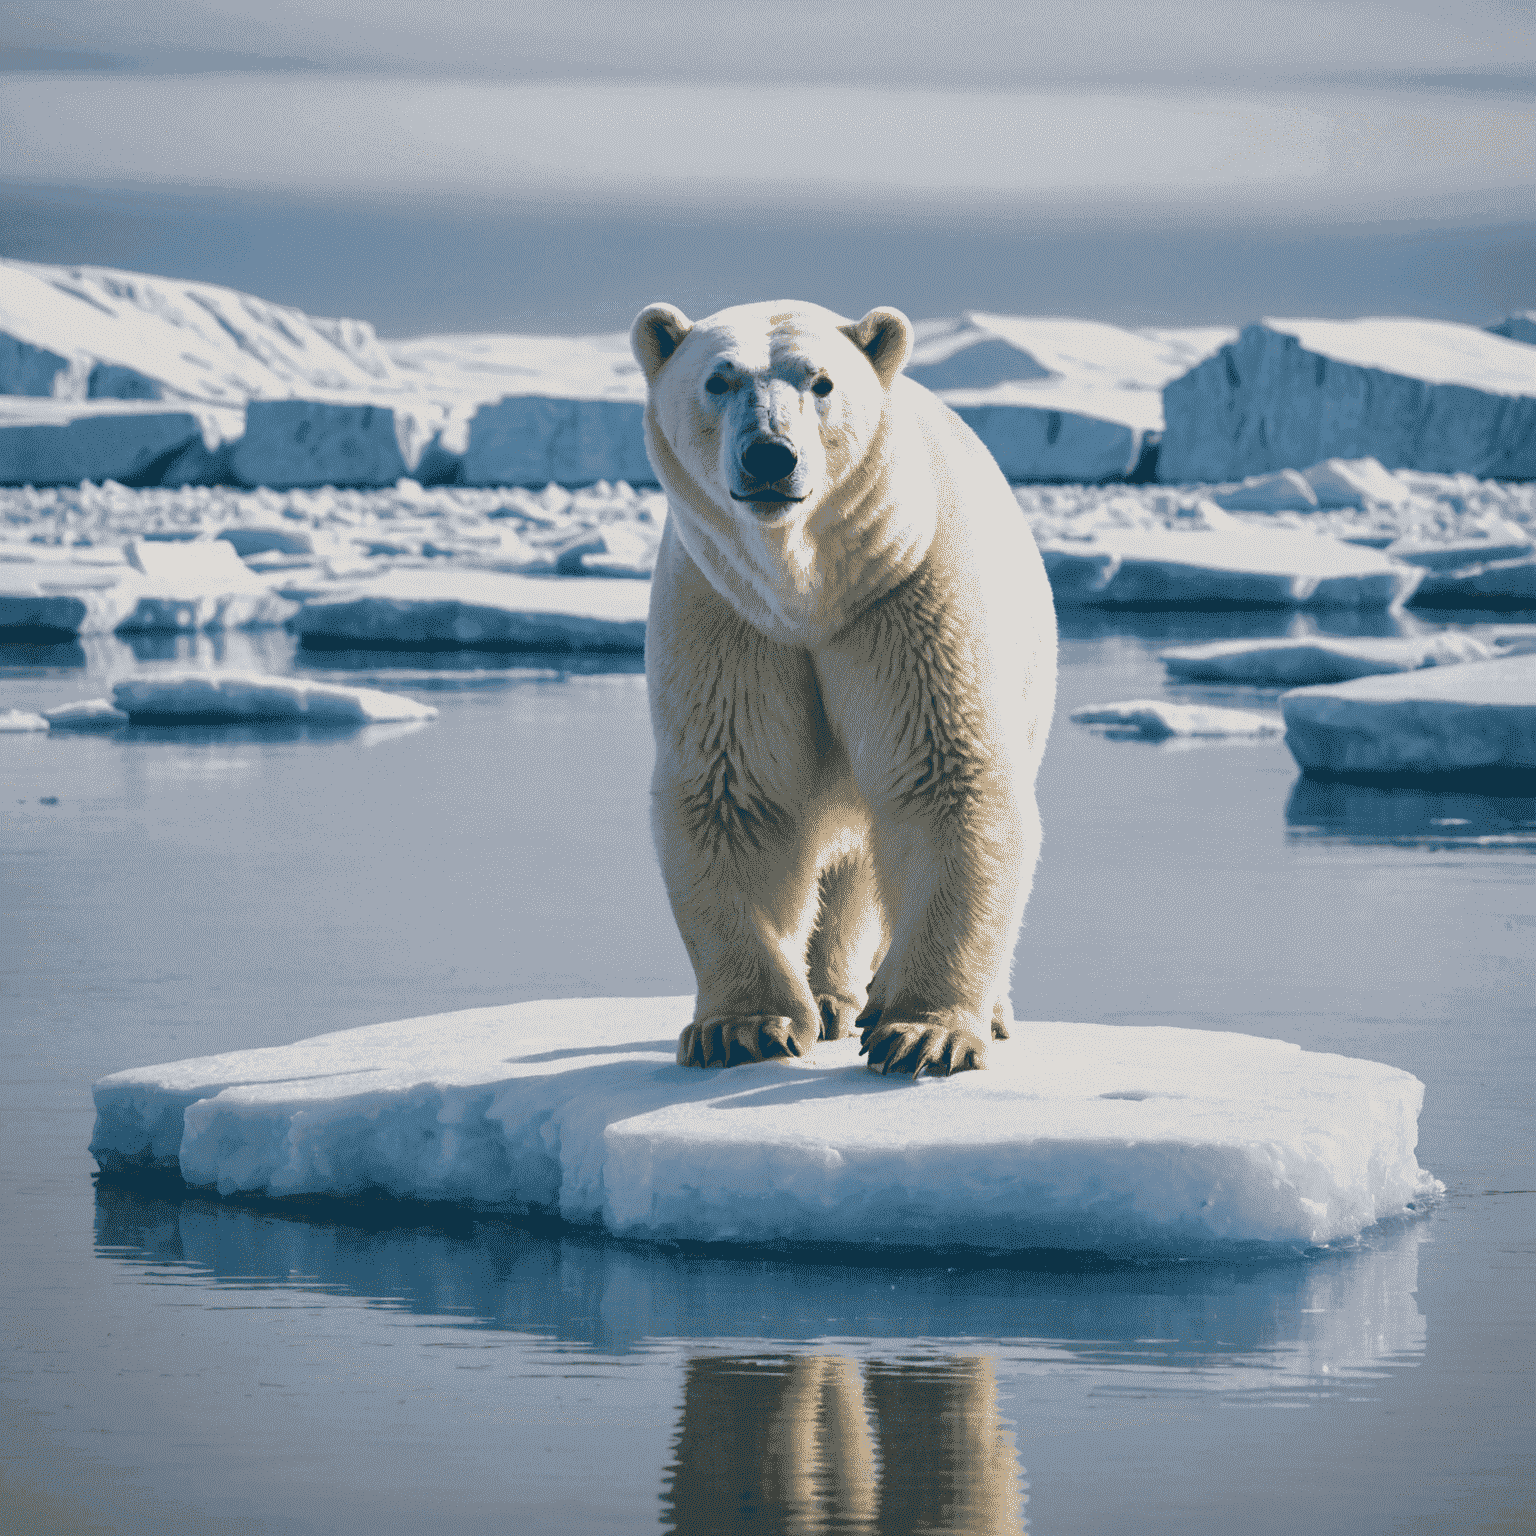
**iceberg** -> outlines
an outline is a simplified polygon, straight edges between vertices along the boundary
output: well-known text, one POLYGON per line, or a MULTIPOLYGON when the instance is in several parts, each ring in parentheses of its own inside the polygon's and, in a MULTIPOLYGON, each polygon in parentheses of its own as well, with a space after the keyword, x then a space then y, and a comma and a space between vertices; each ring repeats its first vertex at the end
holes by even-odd
POLYGON ((135 401, 85 401, 0 397, 0 484, 46 486, 115 481, 125 485, 157 484, 192 474, 189 465, 206 467, 215 461, 220 446, 243 431, 242 412, 207 408, 168 410, 162 405, 135 401))
POLYGON ((1387 467, 1477 474, 1489 478, 1518 479, 1536 477, 1536 349, 1470 326, 1428 320, 1370 319, 1351 321, 1265 319, 1163 390, 1166 422, 1158 466, 1159 479, 1172 482, 1223 481, 1337 459, 1374 458, 1387 467))
POLYGON ((1159 741, 1174 737, 1205 738, 1259 737, 1280 735, 1282 727, 1278 720, 1249 711, 1145 699, 1084 706, 1071 712, 1070 718, 1076 723, 1109 727, 1105 734, 1113 738, 1159 741))
POLYGON ((1180 1028, 1027 1022, 989 1050, 989 1070, 900 1083, 865 1070, 856 1039, 820 1043, 812 1056, 706 1072, 675 1065, 675 1037, 691 1015, 692 998, 574 999, 485 1008, 332 1033, 294 1044, 121 1071, 96 1083, 92 1152, 104 1172, 162 1169, 226 1195, 387 1195, 557 1216, 635 1238, 758 1244, 834 1243, 890 1248, 1076 1249, 1127 1254, 1232 1252, 1237 1244, 1331 1244, 1414 1208, 1438 1187, 1414 1159, 1423 1085, 1397 1069, 1246 1035, 1180 1028))
POLYGON ((644 402, 632 400, 554 398, 540 395, 514 395, 479 407, 469 422, 467 446, 459 475, 463 484, 542 486, 550 482, 572 484, 624 480, 632 484, 654 483, 655 475, 646 453, 643 426, 644 402))
POLYGON ((1084 385, 1072 380, 1049 380, 1035 384, 1006 383, 987 389, 946 390, 938 396, 977 434, 1009 480, 1085 483, 1122 479, 1134 473, 1161 426, 1160 398, 1152 391, 1084 385))
POLYGON ((1410 598, 1423 576, 1422 570, 1387 559, 1381 552, 1301 529, 1193 531, 1130 528, 1099 531, 1090 541, 1045 540, 1040 547, 1058 604, 1133 607, 1291 607, 1381 609, 1396 607, 1410 598))
POLYGON ((114 685, 112 704, 117 712, 136 722, 296 720, 320 726, 355 726, 375 723, 427 721, 436 717, 437 709, 404 696, 364 687, 353 687, 264 674, 223 671, 177 671, 125 679, 114 685))
POLYGON ((245 434, 230 449, 229 465, 232 478, 242 485, 278 488, 337 486, 390 486, 413 473, 440 425, 442 413, 425 406, 416 409, 351 401, 291 399, 275 401, 253 401, 247 409, 245 434))
POLYGON ((1411 671, 1419 668, 1493 659, 1496 653, 1485 643, 1471 636, 1450 633, 1397 638, 1339 638, 1323 636, 1225 641, 1165 650, 1160 656, 1171 680, 1182 682, 1222 682, 1286 688, 1350 680, 1357 677, 1411 671))
POLYGON ((599 580, 578 576, 533 576, 477 571, 433 571, 397 570, 343 588, 339 593, 308 602, 289 624, 304 645, 317 646, 586 651, 642 651, 649 600, 649 583, 599 580))
POLYGON ((1438 776, 1491 771, 1536 779, 1536 653, 1299 689, 1280 696, 1286 727, 1286 743, 1302 771, 1318 776, 1438 776))

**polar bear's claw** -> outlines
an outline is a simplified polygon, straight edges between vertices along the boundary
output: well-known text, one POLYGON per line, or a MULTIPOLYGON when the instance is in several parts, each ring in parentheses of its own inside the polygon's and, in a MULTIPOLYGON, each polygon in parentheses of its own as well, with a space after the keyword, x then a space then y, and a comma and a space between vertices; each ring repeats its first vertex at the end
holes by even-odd
POLYGON ((794 1035, 792 1019, 784 1016, 757 1014, 719 1016, 689 1024, 679 1038, 677 1061, 679 1066, 726 1067, 783 1056, 797 1057, 803 1053, 794 1035))
POLYGON ((928 1022, 908 1022, 892 1021, 866 1026, 859 1054, 869 1054, 868 1068, 883 1075, 898 1072, 910 1075, 914 1080, 922 1074, 947 1076, 960 1071, 982 1069, 986 1066, 986 1048, 984 1042, 969 1030, 928 1022))

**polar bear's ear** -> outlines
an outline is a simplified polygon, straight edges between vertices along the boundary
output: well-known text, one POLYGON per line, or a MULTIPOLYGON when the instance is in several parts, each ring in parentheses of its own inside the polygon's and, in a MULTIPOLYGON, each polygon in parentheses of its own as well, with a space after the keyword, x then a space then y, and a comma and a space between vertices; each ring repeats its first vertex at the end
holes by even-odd
POLYGON ((634 322, 630 337, 632 350, 648 381, 653 380, 660 369, 692 328, 693 323, 676 307, 666 304, 653 304, 644 309, 634 322))
POLYGON ((913 341, 913 331, 910 321, 897 309, 883 307, 870 310, 860 321, 839 328, 868 358, 883 386, 888 390, 910 357, 913 341))

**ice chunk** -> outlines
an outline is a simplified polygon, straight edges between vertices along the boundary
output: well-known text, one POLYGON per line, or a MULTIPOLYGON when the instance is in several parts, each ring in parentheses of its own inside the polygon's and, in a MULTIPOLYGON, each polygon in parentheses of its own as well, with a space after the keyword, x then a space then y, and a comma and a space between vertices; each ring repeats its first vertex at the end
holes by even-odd
POLYGON ((1091 543, 1042 542, 1041 550, 1058 604, 1139 607, 1325 607, 1387 609, 1406 601, 1423 577, 1421 571, 1386 558, 1380 552, 1309 532, 1282 529, 1200 532, 1126 529, 1100 532, 1091 543))
POLYGON ((0 733, 28 733, 49 730, 49 721, 41 715, 32 712, 15 709, 0 710, 0 733))
POLYGON ((275 552, 283 555, 312 554, 314 550, 314 540, 309 532, 293 524, 283 525, 244 525, 223 528, 215 537, 229 543, 242 560, 263 554, 275 552))
POLYGON ((1176 737, 1211 738, 1277 736, 1283 728, 1278 720, 1249 711, 1155 700, 1135 700, 1115 703, 1089 705, 1072 711, 1070 718, 1076 723, 1111 727, 1105 734, 1122 739, 1133 737, 1153 741, 1176 737))
POLYGON ((1323 636, 1225 641, 1168 650, 1160 654, 1171 680, 1243 683, 1291 688, 1311 684, 1345 681, 1362 676, 1410 671, 1424 667, 1492 659, 1495 653, 1484 642, 1467 635, 1440 634, 1398 638, 1339 638, 1323 636))
POLYGON ((1424 579, 1414 597, 1417 605, 1456 608, 1536 608, 1536 557, 1478 564, 1447 571, 1432 571, 1424 579))
POLYGON ((1521 529, 1507 523, 1491 536, 1433 541, 1407 536, 1394 540, 1384 548, 1388 556, 1433 571, 1455 571, 1475 565, 1524 559, 1533 552, 1532 538, 1521 529))
POLYGON ((1386 466, 1514 479, 1536 477, 1536 349, 1468 326, 1422 320, 1366 319, 1349 322, 1275 319, 1247 327, 1238 339, 1164 389, 1165 428, 1157 472, 1164 481, 1223 481, 1285 468, 1300 468, 1328 458, 1353 459, 1370 455, 1386 466))
POLYGON ((119 1072, 96 1083, 93 1153, 103 1169, 176 1168, 190 1184, 275 1196, 368 1192, 549 1212, 634 1237, 727 1241, 1195 1253, 1240 1243, 1321 1244, 1347 1237, 1424 1199, 1436 1187, 1414 1159, 1422 1084, 1395 1068, 1237 1034, 1164 1027, 1029 1023, 989 1049, 989 1070, 911 1084, 868 1073, 852 1039, 819 1044, 813 1056, 707 1072, 675 1066, 675 1037, 692 1012, 690 998, 589 999, 483 1009, 332 1033, 295 1044, 119 1072))
POLYGON ((1486 327, 1489 332, 1528 344, 1536 344, 1536 310, 1516 313, 1486 327))
POLYGON ((116 708, 108 699, 101 698, 67 704, 43 712, 52 730, 98 730, 111 729, 128 722, 129 716, 116 708))
POLYGON ((318 725, 360 725, 378 722, 423 721, 436 718, 436 709, 401 695, 375 690, 255 673, 221 671, 169 672, 124 680, 114 685, 113 704, 134 721, 201 720, 299 720, 318 725))
POLYGON ((1211 499, 1223 509, 1268 512, 1293 510, 1305 512, 1315 510, 1320 502, 1310 482, 1296 471, 1288 469, 1275 474, 1251 477, 1235 487, 1211 492, 1211 499))
POLYGON ((467 448, 459 474, 465 485, 543 485, 551 481, 574 485, 602 480, 648 483, 656 479, 645 450, 642 402, 629 400, 556 398, 536 395, 516 395, 479 407, 470 422, 467 448))
POLYGON ((158 484, 181 457, 198 455, 211 462, 218 444, 242 431, 243 417, 238 411, 172 410, 146 402, 44 400, 15 397, 0 399, 0 484, 41 486, 65 485, 112 480, 127 484, 158 484))
POLYGON ((277 595, 263 578, 242 565, 231 544, 221 539, 182 542, 140 540, 131 541, 126 552, 139 579, 127 578, 113 593, 122 614, 111 627, 119 632, 223 630, 280 626, 296 611, 295 605, 277 595))
POLYGON ((255 401, 248 407, 246 433, 231 449, 230 464, 234 479, 245 485, 284 488, 299 486, 391 486, 413 468, 402 448, 394 410, 387 406, 305 400, 255 401))
POLYGON ((630 521, 608 523, 580 533, 556 551, 555 568, 560 574, 650 577, 654 570, 660 543, 660 528, 653 524, 630 521))
POLYGON ((1512 771, 1536 776, 1536 658, 1533 654, 1300 689, 1281 696, 1288 746, 1302 770, 1320 776, 1385 775, 1443 775, 1482 770, 1512 771))
POLYGON ((1070 380, 1051 380, 1037 384, 1003 384, 990 389, 947 390, 940 396, 980 438, 1009 480, 1087 483, 1123 478, 1135 471, 1149 438, 1161 429, 1161 400, 1153 391, 1086 386, 1070 380))
POLYGON ((1388 471, 1373 457, 1350 460, 1332 458, 1303 470, 1303 476, 1314 492, 1318 506, 1325 508, 1362 507, 1374 504, 1398 508, 1410 499, 1411 493, 1408 487, 1388 471))
POLYGON ((629 651, 643 651, 649 584, 557 576, 545 577, 470 571, 393 571, 307 604, 290 623, 304 644, 325 645, 629 651))

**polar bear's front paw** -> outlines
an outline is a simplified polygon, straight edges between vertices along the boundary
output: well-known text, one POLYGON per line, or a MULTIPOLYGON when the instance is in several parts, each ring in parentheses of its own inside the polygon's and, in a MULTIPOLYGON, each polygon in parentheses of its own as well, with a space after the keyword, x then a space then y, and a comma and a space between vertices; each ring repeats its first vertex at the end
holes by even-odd
POLYGON ((784 1016, 755 1014, 718 1016, 693 1023, 685 1028, 679 1039, 677 1061, 680 1066, 726 1067, 782 1056, 798 1057, 803 1052, 795 1038, 793 1020, 784 1016))
POLYGON ((816 1000, 821 1021, 819 1039, 825 1041, 845 1038, 857 1032, 860 1006, 854 999, 831 993, 817 993, 816 1000))
POLYGON ((914 1080, 924 1072, 945 1076, 956 1072, 985 1068, 986 1048, 984 1041, 970 1030, 932 1021, 879 1020, 865 1025, 859 1054, 868 1054, 868 1069, 884 1074, 896 1072, 909 1074, 914 1080))

